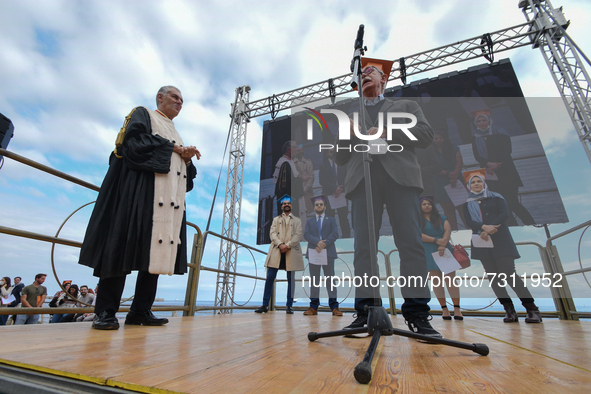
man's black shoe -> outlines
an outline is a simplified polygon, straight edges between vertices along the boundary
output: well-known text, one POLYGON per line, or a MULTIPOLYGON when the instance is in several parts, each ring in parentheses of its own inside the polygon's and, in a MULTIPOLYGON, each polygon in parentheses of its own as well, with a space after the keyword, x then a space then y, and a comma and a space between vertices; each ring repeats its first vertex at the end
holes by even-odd
POLYGON ((119 329, 119 323, 114 313, 110 313, 106 311, 104 311, 94 316, 95 317, 92 324, 92 329, 103 330, 115 330, 119 329))
POLYGON ((286 307, 286 314, 294 314, 294 311, 292 307, 286 307))
POLYGON ((257 313, 267 313, 268 311, 268 306, 262 305, 262 306, 255 310, 254 312, 257 313))
POLYGON ((126 316, 125 325, 138 325, 155 326, 159 326, 169 323, 168 319, 164 318, 158 318, 154 316, 150 310, 140 311, 132 311, 130 310, 126 316))
POLYGON ((362 328, 367 325, 368 316, 364 314, 356 314, 358 315, 354 315, 354 317, 356 316, 355 320, 349 325, 343 328, 344 329, 353 329, 362 328))
POLYGON ((406 323, 411 331, 420 334, 424 335, 428 337, 437 338, 444 338, 441 334, 433 328, 429 322, 429 318, 425 316, 413 316, 406 319, 406 323))

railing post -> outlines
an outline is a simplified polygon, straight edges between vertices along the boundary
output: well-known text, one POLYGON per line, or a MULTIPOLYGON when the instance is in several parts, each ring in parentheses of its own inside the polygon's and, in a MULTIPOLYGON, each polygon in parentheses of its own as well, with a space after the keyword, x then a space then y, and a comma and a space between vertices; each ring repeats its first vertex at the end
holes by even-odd
POLYGON ((551 274, 552 285, 550 288, 555 306, 560 315, 560 319, 569 320, 579 320, 578 315, 574 314, 571 314, 571 311, 576 311, 571 292, 566 277, 563 276, 564 271, 559 257, 557 249, 554 245, 551 244, 544 248, 540 248, 540 253, 545 271, 551 274), (560 274, 561 278, 559 282, 560 287, 554 287, 554 274, 560 274))
POLYGON ((201 268, 203 252, 203 238, 201 233, 199 230, 198 233, 194 235, 193 245, 191 255, 191 263, 188 276, 187 287, 185 299, 185 306, 190 309, 187 311, 183 311, 183 316, 194 316, 198 287, 199 279, 201 268))
POLYGON ((273 287, 269 305, 269 309, 270 311, 274 311, 276 308, 276 279, 273 283, 273 287))
POLYGON ((391 253, 396 250, 391 250, 387 255, 381 251, 378 251, 383 254, 385 259, 386 274, 388 294, 391 312, 392 317, 397 315, 396 311, 396 307, 394 294, 394 290, 392 286, 388 286, 388 278, 392 277, 392 271, 391 267, 390 258, 391 253))

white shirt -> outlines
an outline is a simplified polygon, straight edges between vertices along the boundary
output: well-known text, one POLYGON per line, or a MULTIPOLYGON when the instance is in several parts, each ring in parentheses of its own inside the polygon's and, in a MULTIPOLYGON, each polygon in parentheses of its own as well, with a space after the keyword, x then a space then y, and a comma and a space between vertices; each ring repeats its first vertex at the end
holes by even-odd
POLYGON ((380 102, 385 99, 384 95, 382 94, 380 94, 380 95, 372 100, 364 98, 364 104, 367 106, 372 106, 376 105, 380 102))

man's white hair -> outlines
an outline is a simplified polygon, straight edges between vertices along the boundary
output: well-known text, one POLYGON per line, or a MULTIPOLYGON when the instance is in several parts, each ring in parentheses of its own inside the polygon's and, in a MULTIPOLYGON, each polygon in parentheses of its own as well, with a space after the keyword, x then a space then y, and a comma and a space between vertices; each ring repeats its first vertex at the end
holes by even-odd
POLYGON ((176 87, 171 85, 167 85, 162 87, 158 90, 156 98, 156 101, 157 107, 159 103, 158 99, 158 95, 162 94, 163 96, 169 92, 173 89, 177 90, 180 94, 180 90, 176 87))

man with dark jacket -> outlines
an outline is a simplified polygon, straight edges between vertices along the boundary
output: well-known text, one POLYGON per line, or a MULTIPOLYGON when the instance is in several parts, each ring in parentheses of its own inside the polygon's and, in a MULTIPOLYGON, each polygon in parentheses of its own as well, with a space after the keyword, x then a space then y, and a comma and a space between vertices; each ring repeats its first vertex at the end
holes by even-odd
MULTIPOLYGON (((390 137, 387 144, 398 144, 403 150, 372 155, 370 165, 373 214, 375 223, 376 251, 384 206, 386 207, 400 259, 400 278, 415 278, 414 286, 407 285, 401 289, 405 301, 402 306, 402 313, 411 331, 433 337, 442 337, 428 322, 430 294, 427 286, 427 265, 424 248, 421 240, 419 196, 423 189, 420 167, 414 149, 427 147, 433 140, 433 132, 417 102, 405 100, 388 100, 383 95, 385 85, 388 80, 389 69, 378 61, 376 65, 363 65, 362 89, 364 99, 365 124, 361 131, 367 130, 367 135, 379 134, 383 139, 390 137), (417 122, 405 132, 396 128, 389 137, 386 129, 378 129, 387 122, 379 122, 379 117, 390 113, 412 115, 417 122), (406 133, 411 132, 413 139, 406 133)), ((351 121, 351 140, 338 141, 335 161, 339 165, 348 165, 345 186, 346 197, 351 200, 355 242, 354 260, 355 276, 373 275, 378 276, 377 256, 373 256, 376 262, 372 267, 369 242, 369 233, 363 162, 363 155, 354 146, 367 142, 357 137, 357 126, 351 121)), ((356 288, 355 308, 358 316, 348 328, 361 328, 367 324, 366 306, 382 305, 378 289, 368 286, 356 288)))
POLYGON ((17 307, 20 302, 22 289, 25 287, 21 277, 15 277, 14 280, 14 286, 11 294, 15 297, 15 300, 9 304, 9 307, 17 307))
POLYGON ((338 230, 335 218, 325 215, 326 201, 326 197, 323 195, 312 198, 313 202, 315 215, 307 220, 304 232, 304 239, 308 242, 308 246, 306 256, 309 260, 310 280, 310 307, 303 315, 317 315, 317 311, 320 304, 319 297, 319 291, 322 283, 326 283, 326 286, 329 298, 329 306, 334 316, 342 316, 337 299, 337 291, 332 286, 332 277, 335 275, 334 270, 334 262, 337 257, 335 242, 338 238, 338 230), (326 264, 319 265, 310 260, 310 254, 316 253, 321 253, 325 249, 326 251, 326 264), (325 279, 321 281, 320 276, 320 268, 323 268, 325 279))

